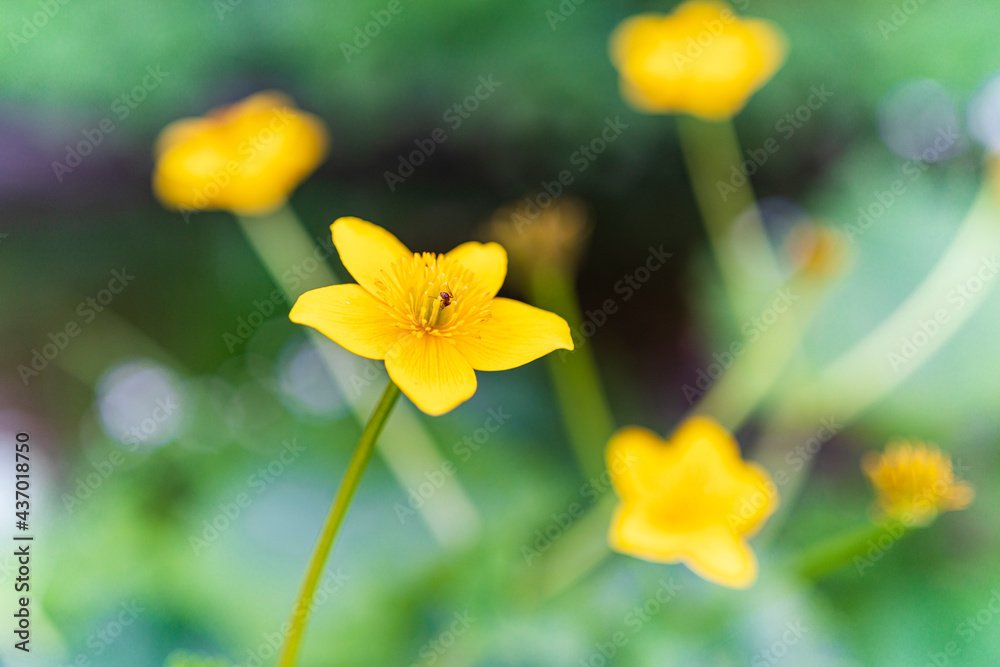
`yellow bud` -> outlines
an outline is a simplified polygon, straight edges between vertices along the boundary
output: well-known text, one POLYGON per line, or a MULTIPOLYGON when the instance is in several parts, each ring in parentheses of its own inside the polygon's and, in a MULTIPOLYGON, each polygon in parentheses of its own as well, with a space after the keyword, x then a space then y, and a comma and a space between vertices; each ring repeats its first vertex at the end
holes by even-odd
POLYGON ((964 509, 971 503, 975 493, 971 485, 956 478, 950 457, 932 445, 917 441, 898 441, 889 444, 883 454, 871 452, 866 455, 862 464, 864 473, 871 480, 877 495, 877 501, 882 513, 907 525, 927 525, 941 512, 964 509))
POLYGON ((582 251, 584 242, 590 231, 589 215, 586 206, 578 199, 565 195, 544 207, 538 206, 533 198, 501 208, 494 215, 489 225, 488 234, 506 248, 514 269, 526 276, 539 267, 550 267, 574 272, 582 251))
POLYGON ((818 224, 805 222, 796 224, 790 231, 785 242, 785 251, 794 269, 803 274, 819 277, 825 277, 838 273, 845 265, 848 253, 846 241, 842 233, 834 229, 818 224))

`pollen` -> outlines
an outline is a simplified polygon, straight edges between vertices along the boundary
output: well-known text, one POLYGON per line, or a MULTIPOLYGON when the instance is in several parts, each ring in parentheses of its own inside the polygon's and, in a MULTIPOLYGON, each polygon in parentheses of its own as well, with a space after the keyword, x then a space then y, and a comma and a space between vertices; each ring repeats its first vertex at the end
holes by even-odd
POLYGON ((422 335, 448 336, 461 335, 476 335, 480 325, 490 318, 489 307, 492 297, 475 273, 448 257, 431 253, 415 253, 395 261, 387 270, 383 270, 376 284, 378 298, 387 305, 388 314, 400 328, 422 335))

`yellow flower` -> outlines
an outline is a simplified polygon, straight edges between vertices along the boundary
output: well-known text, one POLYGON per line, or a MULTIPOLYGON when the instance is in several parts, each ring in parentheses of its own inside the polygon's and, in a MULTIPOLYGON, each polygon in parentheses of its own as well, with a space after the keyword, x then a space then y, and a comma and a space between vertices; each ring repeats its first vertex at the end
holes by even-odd
POLYGON ((738 18, 729 6, 721 2, 693 0, 680 5, 671 15, 648 13, 634 16, 621 23, 611 38, 610 51, 612 61, 619 71, 622 95, 637 110, 654 113, 672 113, 683 112, 706 119, 717 120, 730 118, 742 109, 751 95, 762 87, 782 65, 786 51, 785 38, 779 29, 768 21, 738 18))
POLYGON ((843 268, 847 258, 847 245, 843 234, 837 230, 826 226, 810 222, 801 222, 792 227, 785 242, 786 252, 795 269, 809 275, 818 277, 831 276, 837 273, 843 268))
POLYGON ((636 427, 623 428, 610 440, 606 454, 612 482, 621 500, 612 522, 609 538, 611 547, 620 552, 650 561, 667 563, 682 562, 701 577, 724 586, 742 588, 750 586, 757 578, 757 560, 745 539, 757 531, 778 505, 777 489, 767 472, 760 466, 742 461, 738 446, 731 434, 712 419, 694 416, 683 423, 668 442, 648 430, 636 427))
POLYGON ((155 150, 156 163, 153 179, 153 191, 165 206, 192 210, 223 209, 246 215, 261 215, 280 207, 299 183, 313 171, 326 155, 328 139, 325 127, 319 118, 295 108, 290 99, 275 91, 264 91, 229 106, 211 111, 206 117, 183 119, 173 122, 160 133, 155 150))
POLYGON ((898 520, 907 525, 927 525, 941 512, 964 509, 971 503, 974 493, 971 484, 956 479, 950 457, 932 445, 926 445, 922 442, 897 441, 888 445, 884 454, 869 452, 862 461, 863 471, 870 479, 876 491, 879 507, 887 517, 898 520))
POLYGON ((468 242, 443 255, 411 252, 388 231, 358 218, 345 217, 332 224, 333 239, 345 267, 360 284, 335 285, 307 292, 298 298, 289 315, 292 321, 313 327, 353 353, 372 359, 384 359, 389 376, 422 411, 435 416, 449 411, 472 396, 478 386, 474 370, 497 371, 518 367, 557 349, 574 349, 569 327, 561 317, 514 300, 496 297, 507 273, 507 252, 498 244, 468 242))
POLYGON ((494 214, 489 227, 489 235, 509 250, 512 265, 527 275, 539 268, 549 268, 568 272, 574 270, 581 254, 585 239, 589 232, 588 212, 583 202, 569 195, 564 196, 545 207, 523 202, 503 207, 494 214))

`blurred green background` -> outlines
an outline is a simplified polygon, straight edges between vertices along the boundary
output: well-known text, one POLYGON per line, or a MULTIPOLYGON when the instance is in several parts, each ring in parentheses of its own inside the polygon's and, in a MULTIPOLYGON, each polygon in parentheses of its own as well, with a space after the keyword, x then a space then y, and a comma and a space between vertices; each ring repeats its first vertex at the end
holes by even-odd
MULTIPOLYGON (((150 192, 153 141, 166 124, 270 87, 285 91, 331 128, 331 157, 293 195, 291 204, 317 241, 339 215, 355 215, 386 227, 413 249, 443 251, 481 234, 494 209, 531 194, 571 165, 572 155, 614 118, 628 126, 567 188, 592 208, 594 226, 578 279, 581 306, 593 310, 660 244, 674 256, 586 342, 596 357, 616 421, 669 432, 689 407, 681 389, 741 332, 728 315, 677 144, 676 118, 635 114, 620 99, 606 41, 617 23, 638 11, 669 11, 676 2, 399 2, 402 8, 357 54, 343 49, 386 3, 216 1, 97 3, 11 0, 0 5, 0 398, 0 429, 6 442, 26 430, 34 447, 33 653, 24 658, 4 639, 0 660, 9 665, 160 665, 177 648, 243 665, 274 664, 266 647, 285 621, 317 531, 360 431, 300 328, 287 320, 288 303, 270 301, 274 286, 229 214, 216 212, 184 217, 161 208, 150 192), (384 174, 437 127, 448 127, 448 138, 406 182, 389 191, 384 174), (25 381, 16 368, 74 320, 83 330, 41 372, 25 381), (107 117, 116 124, 79 166, 57 176, 52 167, 107 117), (456 129, 443 115, 475 90, 481 76, 501 83, 456 129), (79 305, 107 288, 115 270, 135 276, 100 312, 79 305), (134 109, 115 102, 147 78, 148 68, 164 73, 134 109), (249 339, 230 346, 226 339, 256 310, 265 317, 249 339), (230 514, 241 493, 251 498, 208 543, 205 523, 230 514), (166 416, 129 442, 123 435, 159 409, 166 416)), ((315 610, 307 636, 302 665, 925 665, 954 640, 961 653, 944 664, 994 665, 1000 650, 1000 624, 992 611, 967 641, 961 624, 984 609, 1000 586, 997 433, 1000 304, 995 293, 933 359, 826 445, 783 534, 761 552, 763 579, 746 593, 720 590, 678 567, 613 556, 567 591, 541 604, 527 604, 520 582, 534 571, 522 554, 569 504, 591 496, 570 455, 544 361, 502 374, 481 374, 477 396, 445 417, 423 420, 458 471, 443 482, 466 490, 480 521, 459 526, 460 539, 442 546, 419 516, 399 512, 409 497, 378 458, 367 472, 327 571, 328 601, 315 610), (935 440, 977 488, 976 504, 902 540, 862 574, 850 565, 812 588, 799 587, 777 568, 782 554, 866 519, 872 495, 857 466, 861 454, 897 435, 935 440), (510 417, 475 450, 459 445, 483 426, 492 409, 510 417), (679 591, 650 615, 636 614, 666 581, 679 591), (606 644, 621 630, 629 640, 608 659, 606 644)), ((958 137, 851 248, 850 269, 830 294, 802 346, 809 366, 830 361, 872 330, 929 271, 958 227, 983 179, 983 154, 1000 139, 1000 97, 990 83, 1000 69, 995 2, 743 1, 741 13, 772 19, 788 33, 788 63, 734 121, 745 150, 775 137, 781 145, 752 178, 776 245, 794 220, 810 218, 847 229, 944 127, 958 137), (833 94, 790 134, 781 120, 805 103, 816 86, 833 94)), ((14 603, 12 558, 0 557, 4 616, 14 603)), ((342 364, 363 374, 366 364, 343 352, 342 364)), ((753 419, 737 434, 750 443, 759 426, 753 419)), ((0 470, 7 489, 14 465, 6 456, 0 470)), ((385 377, 380 365, 369 389, 378 390, 385 377)), ((502 294, 526 299, 511 283, 502 294)))

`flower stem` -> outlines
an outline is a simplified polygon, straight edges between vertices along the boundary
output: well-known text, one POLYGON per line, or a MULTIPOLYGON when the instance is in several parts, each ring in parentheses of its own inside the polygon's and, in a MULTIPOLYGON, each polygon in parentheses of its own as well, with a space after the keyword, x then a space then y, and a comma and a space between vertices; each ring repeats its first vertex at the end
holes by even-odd
POLYGON ((363 431, 322 529, 310 562, 298 597, 292 612, 288 637, 278 662, 278 667, 293 667, 302 638, 316 588, 335 538, 364 471, 374 451, 376 442, 400 394, 399 388, 390 380, 363 431))
POLYGON ((817 427, 816 421, 823 417, 831 418, 846 426, 932 358, 935 354, 986 301, 995 281, 985 282, 982 290, 960 308, 953 308, 948 296, 979 269, 985 256, 1000 254, 1000 222, 996 204, 988 186, 984 186, 953 239, 934 267, 903 303, 873 331, 817 374, 789 384, 771 399, 763 440, 770 443, 768 451, 758 454, 758 461, 771 471, 785 468, 786 484, 782 489, 782 505, 770 521, 759 539, 770 541, 782 528, 818 457, 813 454, 798 468, 790 468, 781 462, 794 445, 805 441, 817 427), (935 317, 935 313, 949 308, 948 319, 915 357, 895 369, 887 357, 901 340, 912 335, 918 322, 935 317))
MULTIPOLYGON (((872 548, 871 543, 884 535, 889 536, 893 542, 901 538, 906 532, 906 527, 900 522, 886 522, 855 527, 834 535, 800 554, 791 564, 791 571, 810 582, 815 582, 834 572, 872 548)), ((880 551, 885 548, 875 544, 880 551)), ((870 566, 870 562, 866 559, 865 564, 870 566)))
MULTIPOLYGON (((343 282, 336 272, 322 260, 329 252, 312 237, 289 206, 285 206, 263 217, 236 217, 249 243, 273 281, 284 293, 290 305, 303 291, 343 282), (301 282, 294 287, 284 279, 293 268, 306 267, 306 259, 313 263, 309 272, 300 271, 295 274, 301 282)), ((415 488, 424 481, 425 471, 441 469, 445 461, 431 436, 411 406, 404 404, 379 447, 380 455, 403 488, 415 488)), ((453 479, 422 505, 419 512, 439 543, 448 546, 458 546, 474 538, 481 525, 477 511, 457 478, 453 479)), ((349 404, 358 423, 363 424, 369 396, 361 394, 352 377, 355 370, 336 355, 337 350, 323 335, 309 327, 307 332, 328 371, 349 404)))
POLYGON ((531 567, 532 572, 525 572, 523 583, 529 600, 539 604, 551 599, 570 589, 614 554, 607 542, 608 527, 618 499, 613 491, 609 491, 562 535, 542 557, 540 561, 531 567))
POLYGON ((834 414, 838 420, 847 423, 891 391, 930 359, 987 300, 987 296, 997 281, 984 281, 983 288, 960 306, 955 306, 952 299, 955 289, 974 277, 990 256, 1000 253, 1000 216, 992 193, 984 186, 949 246, 929 273, 906 299, 875 329, 829 365, 811 382, 789 386, 775 401, 779 411, 791 419, 793 415, 810 420, 815 416, 834 414), (919 322, 935 318, 940 311, 948 317, 915 357, 902 363, 892 359, 900 341, 912 336, 919 322))
MULTIPOLYGON (((601 474, 603 470, 603 450, 614 429, 614 423, 600 379, 595 359, 586 339, 576 344, 576 349, 571 352, 560 351, 547 357, 547 362, 555 388, 562 418, 579 466, 584 474, 589 477, 601 474)), ((573 331, 580 331, 582 323, 581 309, 573 285, 572 273, 549 267, 534 271, 530 284, 531 300, 538 307, 557 313, 567 321, 573 331)))
POLYGON ((286 205, 265 216, 258 217, 236 216, 241 228, 251 246, 275 284, 285 292, 291 302, 305 291, 341 282, 330 266, 321 261, 316 261, 316 268, 307 273, 301 270, 297 277, 298 284, 294 289, 288 284, 287 275, 290 270, 301 265, 308 259, 316 259, 318 249, 322 252, 322 246, 318 246, 316 239, 312 238, 290 207, 286 205))
POLYGON ((760 336, 759 342, 741 342, 741 354, 724 374, 691 409, 690 414, 709 414, 730 431, 736 431, 767 397, 800 352, 800 346, 806 331, 812 322, 830 281, 810 276, 797 276, 786 284, 786 291, 799 301, 788 308, 789 312, 784 313, 773 327, 760 336))
POLYGON ((744 181, 736 186, 733 169, 739 171, 741 162, 740 146, 735 129, 730 121, 711 123, 680 115, 677 120, 679 140, 695 196, 721 276, 737 321, 742 321, 755 314, 760 298, 780 283, 780 273, 776 258, 759 213, 750 180, 740 171, 744 181))

